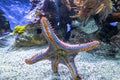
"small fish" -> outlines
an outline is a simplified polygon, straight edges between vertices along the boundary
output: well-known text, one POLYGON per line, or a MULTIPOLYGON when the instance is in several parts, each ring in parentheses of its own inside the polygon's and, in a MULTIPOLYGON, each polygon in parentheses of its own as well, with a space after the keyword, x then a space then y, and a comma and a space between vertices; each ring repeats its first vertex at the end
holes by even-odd
POLYGON ((67 32, 71 31, 71 26, 68 22, 67 27, 67 32))
POLYGON ((116 27, 118 24, 118 22, 111 22, 110 24, 111 26, 116 27))

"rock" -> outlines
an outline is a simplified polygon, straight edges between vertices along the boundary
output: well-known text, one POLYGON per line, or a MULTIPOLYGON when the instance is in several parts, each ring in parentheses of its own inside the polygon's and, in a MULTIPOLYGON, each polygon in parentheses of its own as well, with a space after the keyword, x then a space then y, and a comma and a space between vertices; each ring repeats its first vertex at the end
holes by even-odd
POLYGON ((35 2, 34 4, 32 3, 32 5, 33 7, 31 8, 31 10, 28 12, 28 14, 24 17, 29 20, 28 21, 34 22, 33 21, 38 20, 39 19, 39 16, 37 16, 37 13, 40 12, 42 15, 46 15, 47 16, 47 18, 54 18, 57 17, 54 15, 55 14, 55 3, 53 2, 53 0, 43 0, 41 1, 42 0, 36 1, 36 0, 34 0, 35 2), (34 6, 35 5, 35 6, 34 6))
POLYGON ((110 40, 111 43, 116 46, 119 50, 117 54, 116 53, 115 57, 120 59, 120 30, 118 34, 113 36, 110 40))
POLYGON ((113 44, 120 48, 120 30, 118 34, 113 36, 110 40, 113 44))
POLYGON ((15 41, 15 46, 18 47, 24 47, 22 46, 26 47, 33 46, 38 46, 43 45, 47 43, 45 39, 41 33, 41 31, 39 30, 41 30, 37 24, 35 24, 31 23, 33 24, 28 24, 28 25, 25 29, 23 33, 19 34, 18 35, 15 41))
POLYGON ((71 44, 75 44, 84 42, 86 38, 85 39, 85 34, 81 33, 83 34, 80 34, 80 31, 76 30, 72 30, 71 33, 69 40, 69 41, 71 44))
POLYGON ((120 59, 120 49, 117 54, 115 56, 116 59, 120 59))
POLYGON ((106 56, 106 57, 110 56, 115 58, 115 55, 119 53, 119 50, 116 46, 102 42, 101 43, 97 48, 96 48, 87 52, 92 53, 96 52, 94 53, 101 56, 106 56))
POLYGON ((92 18, 90 18, 84 26, 82 22, 78 20, 77 22, 77 20, 72 22, 72 25, 77 27, 78 28, 82 31, 88 34, 90 34, 96 32, 98 30, 98 26, 96 24, 94 19, 92 18))
POLYGON ((113 3, 113 5, 115 12, 120 12, 120 7, 119 4, 120 6, 120 1, 118 0, 111 0, 113 3))
POLYGON ((2 35, 6 33, 7 32, 11 31, 9 21, 4 17, 4 13, 1 9, 0 11, 0 35, 2 35))

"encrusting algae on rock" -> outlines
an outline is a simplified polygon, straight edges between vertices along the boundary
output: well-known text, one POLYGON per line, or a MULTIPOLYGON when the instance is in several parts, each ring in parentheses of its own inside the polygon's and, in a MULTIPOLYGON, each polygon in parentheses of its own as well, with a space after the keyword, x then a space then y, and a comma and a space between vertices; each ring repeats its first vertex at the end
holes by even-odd
POLYGON ((18 34, 15 41, 15 46, 18 47, 25 47, 36 46, 40 45, 38 46, 46 44, 46 40, 45 39, 41 33, 41 31, 39 27, 38 28, 38 24, 30 23, 22 26, 19 26, 21 25, 16 26, 13 32, 13 34, 18 33, 18 34))

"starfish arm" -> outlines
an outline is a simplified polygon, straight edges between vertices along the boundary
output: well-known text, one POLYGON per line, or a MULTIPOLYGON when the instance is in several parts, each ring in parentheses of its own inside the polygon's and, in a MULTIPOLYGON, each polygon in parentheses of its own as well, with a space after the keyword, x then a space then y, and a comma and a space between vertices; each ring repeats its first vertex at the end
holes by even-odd
POLYGON ((55 74, 56 73, 58 72, 58 65, 60 57, 59 55, 54 59, 56 60, 52 61, 52 68, 55 74))
POLYGON ((66 50, 66 53, 64 54, 73 54, 75 52, 81 52, 93 49, 94 48, 99 45, 99 41, 94 40, 94 41, 89 42, 81 44, 75 44, 75 45, 62 42, 61 45, 63 50, 66 50))
POLYGON ((37 53, 30 58, 25 59, 25 63, 28 64, 33 64, 41 60, 46 59, 54 55, 54 52, 53 54, 51 50, 50 52, 50 46, 48 46, 42 53, 42 51, 38 53, 37 53))
POLYGON ((63 56, 62 57, 63 59, 70 70, 74 79, 75 80, 81 80, 81 77, 78 75, 77 70, 77 69, 74 62, 74 58, 73 58, 69 60, 67 57, 63 56))
POLYGON ((59 39, 58 38, 52 29, 52 27, 49 21, 46 17, 42 17, 40 21, 41 23, 42 28, 42 32, 48 42, 53 45, 55 49, 58 49, 57 41, 58 43, 59 39))
POLYGON ((44 17, 42 17, 41 21, 43 33, 46 38, 48 42, 52 44, 56 50, 61 49, 65 50, 67 53, 65 54, 72 54, 74 52, 80 52, 93 49, 95 47, 99 44, 99 41, 93 41, 86 43, 82 44, 78 44, 74 45, 70 44, 64 42, 59 39, 51 28, 51 25, 48 19, 44 17))

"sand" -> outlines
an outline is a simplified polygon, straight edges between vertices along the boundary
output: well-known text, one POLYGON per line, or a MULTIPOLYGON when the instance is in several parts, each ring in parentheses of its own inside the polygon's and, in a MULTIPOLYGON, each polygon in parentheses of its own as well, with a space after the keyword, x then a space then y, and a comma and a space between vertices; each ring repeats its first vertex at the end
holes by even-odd
MULTIPOLYGON (((54 80, 56 77, 60 79, 61 80, 71 80, 72 77, 71 76, 70 72, 68 68, 62 64, 59 65, 59 71, 60 75, 59 77, 55 75, 52 71, 51 66, 51 61, 47 60, 40 61, 35 64, 31 65, 29 65, 25 64, 24 59, 27 58, 28 58, 35 53, 40 51, 41 49, 45 49, 43 48, 38 47, 24 48, 17 48, 8 47, 4 48, 0 48, 0 80, 54 80)), ((83 80, 120 80, 120 60, 116 60, 114 59, 108 58, 101 56, 93 55, 89 53, 85 52, 81 52, 76 56, 75 61, 77 68, 78 71, 81 76, 82 76, 83 80)))

